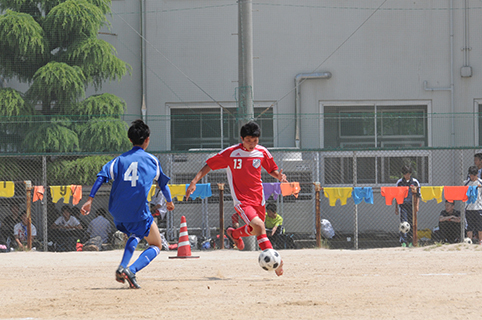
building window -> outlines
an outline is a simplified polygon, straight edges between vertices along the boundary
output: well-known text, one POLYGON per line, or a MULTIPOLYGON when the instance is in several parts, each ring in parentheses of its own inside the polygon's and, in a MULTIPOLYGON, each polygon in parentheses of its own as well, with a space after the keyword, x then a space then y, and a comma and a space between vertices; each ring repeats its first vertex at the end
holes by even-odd
POLYGON ((370 185, 368 186, 394 184, 401 178, 401 167, 408 164, 413 170, 412 175, 421 183, 429 183, 430 179, 429 174, 429 151, 413 151, 405 150, 403 151, 387 151, 341 152, 334 153, 330 152, 324 154, 324 185, 370 185))
POLYGON ((323 124, 324 148, 351 149, 382 148, 401 148, 422 147, 428 145, 427 115, 427 105, 375 105, 351 106, 330 106, 329 104, 323 106, 323 124))
MULTIPOLYGON (((217 107, 171 107, 171 150, 176 151, 182 151, 192 149, 204 149, 209 148, 222 149, 240 142, 239 132, 236 115, 236 108, 228 108, 224 109, 217 107)), ((265 107, 254 108, 256 122, 261 126, 261 131, 260 144, 266 147, 273 147, 273 113, 271 108, 267 112, 265 107), (264 113, 260 116, 263 111, 264 113)))

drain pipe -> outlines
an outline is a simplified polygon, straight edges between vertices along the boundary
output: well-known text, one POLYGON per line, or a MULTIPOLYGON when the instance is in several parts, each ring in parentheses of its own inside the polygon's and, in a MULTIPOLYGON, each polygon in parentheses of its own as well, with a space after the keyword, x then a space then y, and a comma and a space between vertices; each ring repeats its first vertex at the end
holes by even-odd
POLYGON ((329 72, 320 72, 318 73, 301 73, 296 75, 294 81, 295 79, 295 146, 298 150, 300 147, 300 133, 301 121, 300 117, 301 113, 300 98, 301 97, 300 88, 301 83, 309 79, 329 79, 333 75, 329 72))
POLYGON ((146 124, 147 120, 147 116, 146 95, 147 90, 146 87, 147 80, 146 73, 146 15, 146 5, 145 0, 140 0, 141 11, 140 16, 141 14, 141 35, 142 33, 141 42, 141 88, 142 92, 141 111, 142 119, 146 124))

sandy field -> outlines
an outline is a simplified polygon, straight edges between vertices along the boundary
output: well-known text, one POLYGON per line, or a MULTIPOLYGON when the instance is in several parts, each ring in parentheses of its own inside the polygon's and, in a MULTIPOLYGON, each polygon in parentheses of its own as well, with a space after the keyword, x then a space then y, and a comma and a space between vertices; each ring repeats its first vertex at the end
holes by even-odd
POLYGON ((123 251, 50 253, 45 252, 16 252, 0 254, 1 278, 0 319, 263 319, 482 319, 482 246, 461 244, 414 248, 392 248, 361 250, 335 250, 323 249, 279 250, 285 263, 285 274, 280 277, 259 267, 257 261, 259 251, 241 252, 235 250, 193 251, 191 255, 200 255, 199 259, 168 259, 177 253, 163 251, 149 266, 138 273, 136 278, 143 289, 135 290, 114 280, 114 273, 123 251))

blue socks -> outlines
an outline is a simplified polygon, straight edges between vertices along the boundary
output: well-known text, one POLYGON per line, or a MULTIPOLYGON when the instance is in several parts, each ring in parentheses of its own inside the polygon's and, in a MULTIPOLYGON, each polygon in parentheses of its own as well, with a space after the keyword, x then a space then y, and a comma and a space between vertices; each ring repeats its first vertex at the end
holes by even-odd
POLYGON ((160 253, 160 249, 156 246, 151 246, 141 253, 141 254, 135 262, 129 267, 130 269, 134 274, 139 271, 145 267, 160 253))
POLYGON ((124 253, 120 265, 124 268, 126 268, 130 261, 140 240, 140 239, 134 236, 131 236, 127 241, 125 247, 124 253))

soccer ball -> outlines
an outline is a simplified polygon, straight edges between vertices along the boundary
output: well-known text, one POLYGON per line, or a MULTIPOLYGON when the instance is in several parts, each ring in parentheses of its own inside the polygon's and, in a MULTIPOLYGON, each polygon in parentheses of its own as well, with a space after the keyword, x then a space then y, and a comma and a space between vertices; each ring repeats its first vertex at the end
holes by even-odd
POLYGON ((260 254, 258 260, 259 264, 263 269, 267 271, 271 271, 276 270, 279 266, 281 262, 281 257, 279 253, 275 250, 273 249, 264 249, 260 254))
POLYGON ((464 243, 468 244, 472 244, 472 239, 471 239, 467 237, 467 238, 464 239, 464 243))
POLYGON ((399 230, 400 232, 404 233, 408 233, 410 230, 410 225, 407 221, 403 221, 405 222, 400 223, 399 230))

